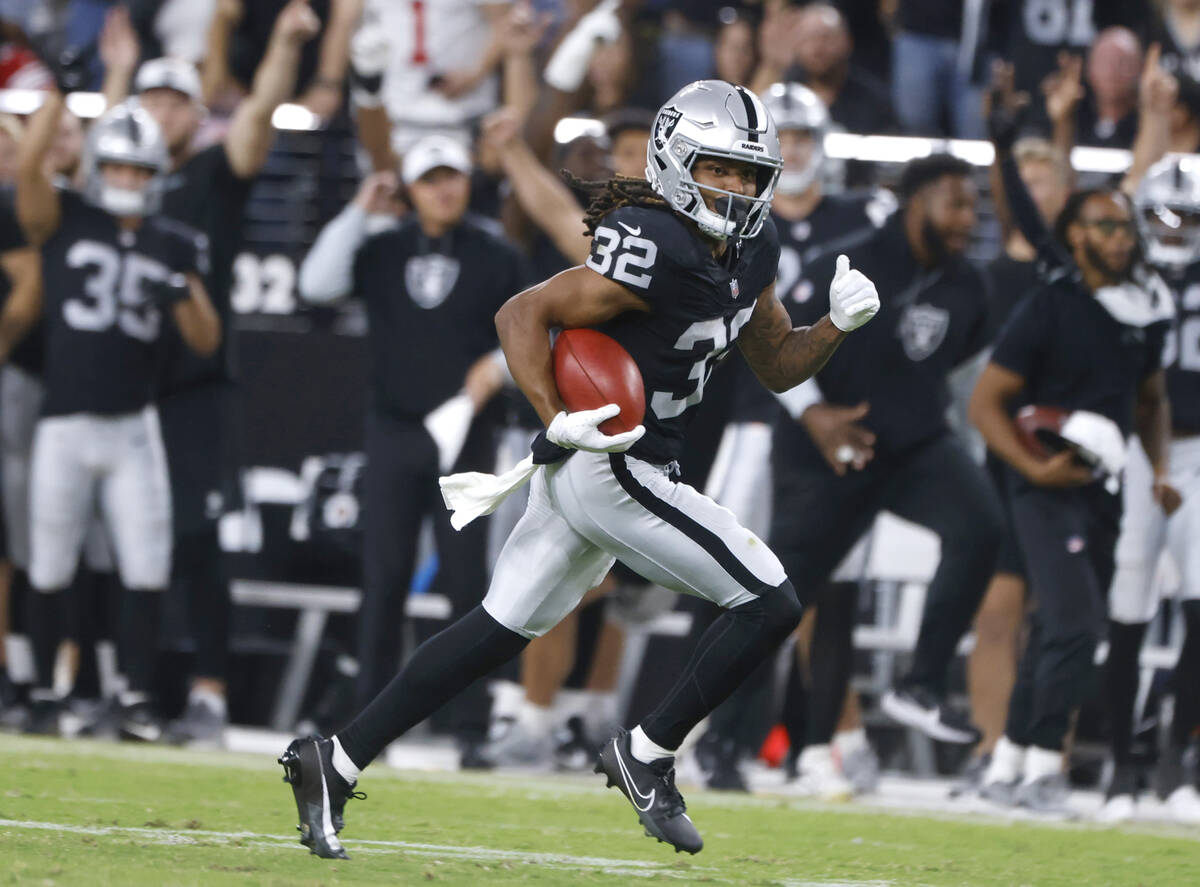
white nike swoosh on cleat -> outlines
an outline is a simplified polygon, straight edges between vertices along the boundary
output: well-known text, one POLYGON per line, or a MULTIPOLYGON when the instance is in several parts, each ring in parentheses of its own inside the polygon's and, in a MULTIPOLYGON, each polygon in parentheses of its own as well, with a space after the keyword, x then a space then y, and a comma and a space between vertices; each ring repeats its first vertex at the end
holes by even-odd
POLYGON ((623 222, 618 221, 618 224, 630 234, 634 236, 640 236, 642 230, 640 226, 636 227, 636 228, 628 225, 623 222))
POLYGON ((653 804, 656 796, 656 789, 654 789, 647 795, 640 792, 635 783, 630 776, 621 756, 618 744, 614 741, 613 747, 618 766, 626 785, 638 799, 646 799, 646 806, 641 806, 632 796, 630 799, 635 808, 643 812, 648 811, 653 804))
POLYGON ((320 757, 320 752, 318 747, 316 751, 318 769, 321 775, 322 795, 322 829, 330 849, 335 850, 341 850, 342 846, 333 827, 331 817, 331 810, 326 780, 320 757))
POLYGON ((156 741, 161 738, 162 734, 161 728, 155 725, 149 724, 145 725, 131 724, 127 724, 122 725, 122 729, 127 733, 145 741, 152 742, 156 741))

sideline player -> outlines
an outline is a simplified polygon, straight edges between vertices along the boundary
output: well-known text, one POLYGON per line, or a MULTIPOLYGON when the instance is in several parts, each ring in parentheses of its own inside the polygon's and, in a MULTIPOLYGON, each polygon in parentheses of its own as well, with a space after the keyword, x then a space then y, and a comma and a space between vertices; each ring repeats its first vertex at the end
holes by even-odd
POLYGON ((200 281, 208 261, 201 236, 192 230, 156 216, 168 154, 160 129, 144 110, 128 104, 114 107, 92 126, 83 157, 83 191, 55 190, 42 161, 66 106, 62 90, 51 90, 30 123, 20 147, 16 214, 28 241, 41 249, 45 279, 42 309, 46 348, 45 400, 35 436, 31 472, 31 600, 29 616, 37 676, 33 699, 54 702, 51 682, 59 627, 59 593, 72 582, 87 525, 98 505, 113 545, 123 585, 117 653, 129 686, 120 696, 120 730, 129 739, 160 739, 162 726, 149 701, 161 597, 170 576, 170 499, 164 451, 152 397, 163 314, 170 314, 187 344, 199 354, 212 353, 220 340, 220 324, 200 281))
POLYGON ((658 113, 647 153, 647 182, 614 182, 594 192, 585 221, 594 239, 589 260, 513 297, 496 316, 497 330, 513 376, 548 427, 535 443, 529 506, 500 556, 484 603, 420 647, 399 675, 350 725, 331 739, 296 739, 281 758, 298 807, 303 842, 321 857, 346 857, 337 834, 359 773, 389 744, 474 680, 517 655, 531 640, 556 625, 619 559, 653 582, 714 601, 726 609, 700 641, 692 661, 660 706, 631 732, 622 731, 603 747, 597 767, 629 797, 648 833, 692 854, 703 846, 674 782, 674 753, 690 729, 727 696, 796 627, 802 607, 776 556, 726 510, 670 475, 694 406, 701 401, 713 362, 736 340, 759 378, 773 390, 786 390, 807 378, 827 360, 848 332, 867 322, 879 308, 874 285, 844 262, 831 290, 831 314, 795 331, 773 291, 779 245, 768 212, 781 162, 775 125, 757 96, 722 81, 699 81, 680 90, 658 113), (647 393, 646 425, 610 437, 597 424, 619 413, 616 405, 577 413, 565 413, 551 373, 550 329, 593 327, 613 337, 629 351, 641 370, 647 393))
POLYGON ((1125 474, 1123 518, 1115 555, 1116 566, 1109 598, 1109 652, 1107 662, 1107 695, 1110 706, 1114 773, 1099 819, 1110 823, 1133 817, 1138 778, 1131 751, 1135 703, 1139 682, 1139 656, 1148 626, 1158 609, 1154 578, 1163 548, 1171 554, 1182 580, 1181 605, 1186 637, 1171 678, 1175 706, 1169 736, 1159 758, 1153 787, 1177 821, 1200 825, 1200 795, 1186 771, 1185 751, 1200 722, 1200 560, 1200 274, 1200 168, 1191 160, 1172 158, 1152 166, 1134 194, 1149 261, 1161 270, 1174 293, 1177 316, 1164 357, 1167 389, 1171 405, 1170 478, 1183 497, 1183 505, 1169 518, 1153 498, 1151 469, 1143 448, 1131 445, 1125 474))

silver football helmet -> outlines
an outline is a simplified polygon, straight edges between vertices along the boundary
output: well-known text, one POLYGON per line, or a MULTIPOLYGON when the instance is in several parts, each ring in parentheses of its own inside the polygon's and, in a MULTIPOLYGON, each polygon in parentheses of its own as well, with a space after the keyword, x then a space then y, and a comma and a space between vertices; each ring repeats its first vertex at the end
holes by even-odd
POLYGON ((796 130, 810 133, 813 140, 813 147, 808 163, 801 169, 790 168, 785 164, 778 181, 778 190, 785 194, 799 194, 807 190, 821 173, 825 162, 824 139, 830 128, 831 118, 822 100, 810 89, 798 83, 776 83, 771 86, 763 98, 763 103, 771 114, 779 131, 796 130))
POLYGON ((145 216, 155 213, 161 205, 163 185, 169 162, 168 150, 160 128, 150 114, 139 106, 134 98, 110 109, 94 123, 88 133, 81 161, 85 198, 97 207, 118 216, 145 216), (138 190, 107 185, 102 169, 105 164, 124 164, 149 169, 154 174, 147 184, 138 190))
POLYGON ((647 180, 675 211, 693 220, 703 232, 717 239, 753 237, 759 233, 768 212, 783 162, 774 121, 762 102, 750 90, 719 80, 702 80, 686 86, 669 99, 657 113, 647 148, 647 180), (757 187, 753 197, 697 184, 692 175, 692 167, 699 157, 717 157, 752 163, 758 168, 757 187), (707 208, 700 189, 717 195, 716 212, 707 208))
POLYGON ((1134 200, 1139 228, 1145 245, 1147 258, 1152 265, 1181 268, 1200 259, 1200 161, 1190 155, 1164 158, 1151 167, 1137 187, 1134 200))

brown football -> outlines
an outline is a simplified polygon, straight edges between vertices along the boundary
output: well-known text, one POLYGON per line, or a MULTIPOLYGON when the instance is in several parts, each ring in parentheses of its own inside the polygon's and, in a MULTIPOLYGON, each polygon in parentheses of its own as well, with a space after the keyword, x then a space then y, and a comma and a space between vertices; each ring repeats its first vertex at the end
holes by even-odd
POLYGON ((1071 412, 1063 408, 1048 406, 1029 405, 1020 409, 1015 418, 1022 442, 1030 453, 1045 459, 1069 445, 1061 436, 1061 431, 1071 412))
POLYGON ((641 373, 631 356, 616 340, 595 330, 580 328, 564 330, 558 335, 553 348, 554 377, 560 396, 568 411, 591 410, 615 402, 621 409, 620 414, 600 424, 599 430, 610 435, 631 430, 643 422, 645 410, 645 393, 641 373))

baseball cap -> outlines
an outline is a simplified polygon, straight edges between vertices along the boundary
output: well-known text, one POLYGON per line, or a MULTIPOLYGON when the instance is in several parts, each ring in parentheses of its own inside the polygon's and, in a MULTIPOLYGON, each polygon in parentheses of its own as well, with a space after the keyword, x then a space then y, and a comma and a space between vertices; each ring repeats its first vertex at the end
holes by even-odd
POLYGON ((201 82, 198 73, 193 65, 181 59, 166 57, 162 57, 145 62, 139 67, 134 84, 135 92, 140 93, 153 89, 163 88, 170 89, 186 95, 194 101, 202 101, 201 82))
POLYGON ((458 141, 447 136, 431 135, 415 143, 405 154, 402 161, 401 178, 405 185, 410 185, 430 171, 439 167, 448 167, 468 175, 472 169, 471 160, 465 147, 458 141))

